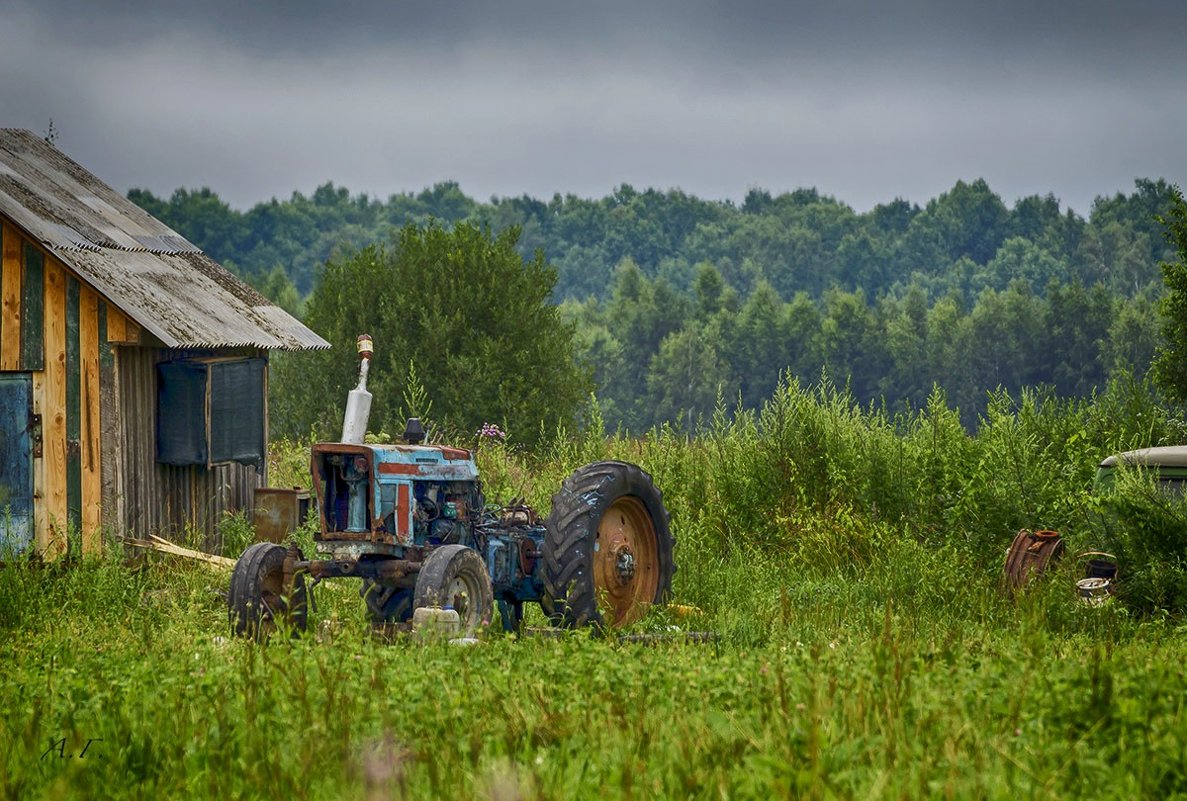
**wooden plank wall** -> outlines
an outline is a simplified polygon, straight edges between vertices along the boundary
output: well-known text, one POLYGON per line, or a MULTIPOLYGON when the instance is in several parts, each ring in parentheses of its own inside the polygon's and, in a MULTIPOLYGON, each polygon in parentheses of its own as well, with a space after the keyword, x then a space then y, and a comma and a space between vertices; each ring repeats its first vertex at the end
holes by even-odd
MULTIPOLYGON (((105 300, 50 253, 25 238, 8 222, 0 219, 0 370, 31 373, 34 412, 42 417, 42 457, 34 460, 34 522, 36 547, 48 559, 70 552, 93 553, 102 549, 102 528, 141 535, 155 533, 174 538, 189 530, 213 542, 217 525, 228 511, 252 511, 255 488, 264 485, 266 476, 251 466, 232 464, 213 468, 168 466, 156 463, 156 362, 195 354, 143 346, 140 327, 105 300)), ((254 351, 237 355, 266 356, 266 352, 254 351)))
MULTIPOLYGON (((45 270, 44 293, 44 348, 46 362, 40 412, 42 418, 44 490, 41 501, 48 525, 46 555, 56 555, 69 546, 69 517, 67 505, 67 476, 66 373, 69 368, 66 358, 66 272, 51 260, 45 270)), ((30 263, 31 245, 26 245, 26 268, 30 263)), ((26 310, 31 309, 26 295, 26 310)))
POLYGON ((191 352, 140 347, 118 349, 119 417, 122 423, 122 435, 119 447, 122 451, 125 524, 128 530, 143 535, 151 532, 173 539, 193 534, 213 544, 217 526, 227 512, 242 511, 250 513, 254 504, 254 489, 265 484, 265 474, 250 465, 229 464, 207 469, 201 466, 170 466, 156 462, 156 366, 158 362, 189 356, 207 356, 209 352, 191 352))
POLYGON ((0 228, 0 370, 19 370, 21 354, 21 303, 22 291, 21 242, 15 231, 5 223, 0 228))
POLYGON ((42 456, 34 459, 34 523, 36 548, 48 559, 68 552, 95 553, 101 548, 104 501, 103 471, 112 472, 113 463, 104 464, 103 430, 115 431, 118 422, 113 405, 104 413, 100 399, 107 390, 102 367, 106 362, 111 380, 114 376, 113 350, 108 340, 124 343, 139 341, 139 328, 76 277, 57 258, 26 238, 12 225, 0 219, 0 371, 28 372, 32 375, 33 411, 42 419, 42 456), (114 328, 115 337, 109 337, 108 327, 114 328))

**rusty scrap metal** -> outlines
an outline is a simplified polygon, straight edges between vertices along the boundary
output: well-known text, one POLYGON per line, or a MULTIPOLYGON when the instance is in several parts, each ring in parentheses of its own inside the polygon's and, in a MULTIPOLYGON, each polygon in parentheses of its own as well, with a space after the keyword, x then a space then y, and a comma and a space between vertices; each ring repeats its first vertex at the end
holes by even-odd
POLYGON ((1065 544, 1058 532, 1050 530, 1032 531, 1028 529, 1021 529, 1016 535, 1007 553, 1003 577, 1003 585, 1008 592, 1016 592, 1026 585, 1032 578, 1040 575, 1047 570, 1049 566, 1064 554, 1065 544))
POLYGON ((304 561, 293 561, 293 572, 304 572, 317 580, 329 578, 368 578, 384 584, 400 585, 420 570, 423 562, 404 559, 361 560, 345 558, 339 559, 304 561))
POLYGON ((309 493, 297 488, 268 488, 255 488, 253 495, 252 523, 256 533, 256 541, 265 541, 280 543, 303 522, 309 507, 309 493))

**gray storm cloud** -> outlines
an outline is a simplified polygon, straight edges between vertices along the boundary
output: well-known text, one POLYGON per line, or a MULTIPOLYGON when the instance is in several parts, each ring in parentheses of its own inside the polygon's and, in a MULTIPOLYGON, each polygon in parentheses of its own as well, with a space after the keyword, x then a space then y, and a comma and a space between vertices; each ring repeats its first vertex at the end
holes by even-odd
POLYGON ((752 185, 779 191, 811 184, 860 208, 901 195, 922 203, 961 178, 985 177, 1006 199, 1049 190, 1082 212, 1096 195, 1128 189, 1139 175, 1182 181, 1187 165, 1181 142, 1187 123, 1181 42, 1187 12, 1172 3, 807 3, 297 3, 80 3, 47 0, 0 6, 0 124, 43 130, 52 117, 63 149, 121 190, 138 185, 164 194, 179 186, 210 186, 238 207, 329 181, 381 197, 453 178, 471 195, 604 194, 620 183, 685 189, 708 198, 738 198, 752 185))

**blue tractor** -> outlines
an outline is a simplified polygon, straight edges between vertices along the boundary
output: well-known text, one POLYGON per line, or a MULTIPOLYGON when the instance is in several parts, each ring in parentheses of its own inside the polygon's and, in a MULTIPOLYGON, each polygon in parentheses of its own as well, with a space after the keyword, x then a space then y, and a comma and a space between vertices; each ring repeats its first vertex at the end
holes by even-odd
POLYGON ((246 549, 234 568, 228 597, 231 625, 236 634, 263 637, 283 618, 296 631, 305 628, 311 585, 330 578, 358 578, 370 620, 380 626, 407 624, 417 607, 454 607, 466 636, 491 623, 496 603, 503 627, 510 632, 521 627, 525 602, 539 602, 549 619, 560 626, 624 626, 640 618, 650 606, 667 601, 674 571, 673 538, 662 496, 649 475, 636 465, 619 461, 594 462, 576 470, 553 497, 551 513, 545 521, 521 501, 491 506, 484 497, 474 457, 468 450, 423 444, 424 431, 417 419, 408 420, 403 444, 367 444, 362 441, 370 395, 362 398, 361 426, 356 394, 365 389, 370 340, 360 336, 360 352, 364 354, 359 387, 351 393, 342 442, 314 444, 310 466, 321 528, 315 538, 318 558, 308 559, 295 547, 261 542, 246 549))

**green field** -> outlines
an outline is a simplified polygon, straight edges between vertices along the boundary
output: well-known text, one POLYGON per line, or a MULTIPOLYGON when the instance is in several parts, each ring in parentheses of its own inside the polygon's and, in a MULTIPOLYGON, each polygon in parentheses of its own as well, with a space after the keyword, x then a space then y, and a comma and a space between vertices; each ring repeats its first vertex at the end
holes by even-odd
MULTIPOLYGON (((671 638, 645 645, 575 633, 557 637, 492 635, 473 648, 372 638, 353 581, 321 586, 310 636, 262 645, 227 638, 225 571, 164 560, 125 564, 122 554, 73 566, 7 567, 0 572, 0 793, 5 798, 853 798, 1162 798, 1187 796, 1187 633, 1180 611, 1183 565, 1172 537, 1187 531, 1174 504, 1146 494, 1138 477, 1113 500, 1090 494, 1093 465, 1109 451, 1182 439, 1181 423, 1156 408, 1141 387, 1114 387, 1090 404, 997 399, 976 436, 967 435, 940 398, 918 414, 894 418, 852 406, 842 392, 785 388, 758 416, 719 417, 693 442, 661 429, 642 439, 562 434, 535 455, 496 446, 479 454, 490 497, 524 495, 546 511, 551 490, 578 464, 609 456, 640 462, 663 489, 679 541, 675 601, 702 608, 703 616, 676 620, 658 609, 637 627, 671 638), (1072 553, 1104 544, 1122 553, 1127 589, 1100 609, 1082 605, 1071 594, 1075 559, 1014 602, 996 586, 1005 547, 1023 525, 1066 531, 1072 553), (685 629, 717 632, 712 643, 681 643, 685 629)), ((243 526, 229 522, 227 550, 243 526)), ((283 447, 273 477, 285 477, 283 447)))

